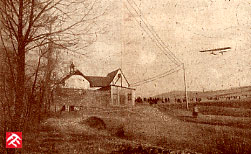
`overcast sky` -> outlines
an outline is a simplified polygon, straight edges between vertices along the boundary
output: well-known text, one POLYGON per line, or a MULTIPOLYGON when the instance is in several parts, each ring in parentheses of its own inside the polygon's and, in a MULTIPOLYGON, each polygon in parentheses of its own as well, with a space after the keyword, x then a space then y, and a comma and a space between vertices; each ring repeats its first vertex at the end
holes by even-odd
MULTIPOLYGON (((251 37, 250 39, 251 31, 251 4, 244 0, 160 0, 135 0, 136 4, 141 10, 142 17, 144 17, 176 57, 185 64, 188 90, 212 90, 229 88, 240 86, 251 85, 251 63, 250 59, 251 55, 251 37), (222 55, 212 55, 208 53, 201 53, 198 51, 208 49, 228 47, 229 45, 232 49, 222 55)), ((99 19, 100 24, 108 25, 108 32, 98 36, 98 41, 84 51, 78 51, 81 52, 92 51, 87 57, 76 56, 70 58, 83 73, 87 75, 104 75, 118 68, 122 68, 123 71, 130 83, 141 81, 165 72, 176 67, 171 60, 163 54, 163 53, 142 29, 136 21, 140 18, 136 14, 132 14, 125 8, 129 4, 124 0, 125 4, 118 0, 111 0, 106 2, 110 4, 110 9, 107 15, 99 19)), ((184 89, 183 72, 181 69, 180 71, 152 82, 137 87, 136 95, 153 95, 168 91, 184 89)))

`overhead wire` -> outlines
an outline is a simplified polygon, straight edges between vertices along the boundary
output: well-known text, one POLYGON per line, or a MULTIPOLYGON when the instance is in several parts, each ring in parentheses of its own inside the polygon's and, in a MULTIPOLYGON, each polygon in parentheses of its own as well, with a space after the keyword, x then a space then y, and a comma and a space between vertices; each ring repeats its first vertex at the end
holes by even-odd
POLYGON ((130 85, 136 85, 147 82, 157 80, 155 79, 159 79, 168 75, 170 75, 170 73, 175 73, 175 72, 180 70, 182 68, 179 67, 175 67, 177 68, 173 68, 163 73, 158 75, 144 80, 137 82, 136 82, 130 85))
MULTIPOLYGON (((150 25, 149 27, 149 23, 147 23, 146 19, 143 18, 140 10, 134 1, 132 0, 134 2, 129 2, 131 1, 127 0, 128 3, 137 15, 138 15, 145 26, 145 28, 142 26, 140 21, 138 21, 138 20, 127 6, 128 5, 125 5, 128 11, 132 14, 136 21, 140 26, 145 33, 149 36, 152 41, 156 42, 157 47, 168 57, 168 59, 172 61, 176 66, 176 67, 165 72, 152 77, 141 81, 136 82, 130 85, 138 86, 142 84, 143 84, 154 81, 176 72, 180 70, 181 69, 178 69, 183 63, 177 58, 165 44, 163 41, 156 32, 150 25), (133 5, 134 3, 134 7, 133 5), (179 70, 176 70, 177 69, 179 70)), ((76 54, 87 57, 85 56, 87 55, 75 51, 69 51, 73 53, 70 54, 76 54)))
MULTIPOLYGON (((165 55, 175 64, 178 66, 179 65, 178 61, 177 61, 171 57, 167 53, 163 51, 163 49, 162 45, 158 43, 158 42, 155 37, 151 35, 154 35, 150 33, 152 32, 148 32, 146 28, 145 30, 145 28, 141 26, 141 22, 140 22, 134 17, 137 22, 140 26, 143 31, 149 36, 152 41, 156 42, 157 47, 161 50, 164 54, 165 55)), ((133 14, 129 9, 126 5, 127 10, 132 14, 133 14)))
POLYGON ((159 76, 154 78, 150 78, 143 81, 139 83, 136 83, 132 84, 134 88, 135 87, 139 86, 143 84, 144 84, 157 80, 165 77, 172 74, 177 72, 181 70, 181 69, 183 69, 178 67, 176 68, 174 68, 165 73, 163 73, 163 74, 159 76), (180 69, 176 69, 178 68, 179 68, 180 69))
MULTIPOLYGON (((140 14, 140 10, 138 7, 138 11, 135 7, 137 7, 136 3, 132 0, 134 2, 135 8, 132 3, 128 0, 127 1, 128 3, 131 7, 136 13, 139 17, 145 26, 146 28, 150 33, 146 32, 145 28, 142 27, 141 22, 138 22, 137 18, 133 16, 139 24, 142 29, 152 38, 152 37, 156 40, 152 40, 155 42, 159 45, 160 46, 158 46, 165 55, 169 58, 171 58, 176 65, 179 65, 179 63, 182 63, 171 51, 164 43, 160 38, 154 29, 149 26, 149 22, 148 24, 147 21, 143 18, 141 12, 140 14)), ((129 9, 127 6, 128 11, 133 15, 134 15, 129 9)))
MULTIPOLYGON (((152 41, 156 42, 157 47, 159 47, 159 48, 168 58, 169 59, 176 65, 176 67, 165 72, 156 76, 140 81, 136 82, 130 85, 136 86, 140 86, 139 85, 154 81, 176 72, 180 70, 173 71, 178 68, 183 64, 171 51, 164 43, 160 38, 156 32, 156 31, 153 30, 153 28, 149 28, 148 23, 140 16, 142 16, 139 12, 141 11, 137 11, 133 6, 129 0, 127 0, 128 3, 131 7, 136 13, 140 18, 144 25, 145 25, 146 29, 145 29, 134 15, 126 5, 125 5, 127 9, 133 16, 144 32, 149 36, 152 41), (168 50, 170 51, 167 51, 168 50)), ((134 1, 134 4, 137 8, 137 6, 134 1)))
MULTIPOLYGON (((165 74, 170 72, 170 70, 169 70, 165 72, 156 76, 152 77, 148 79, 146 80, 149 80, 153 81, 154 80, 152 79, 157 80, 159 76, 161 76, 165 75, 165 74)), ((147 81, 145 80, 141 81, 139 81, 132 84, 131 85, 139 84, 139 83, 147 81)), ((141 26, 142 30, 144 30, 149 36, 150 34, 142 27, 141 26)), ((177 60, 175 64, 178 66, 176 68, 182 65, 178 65, 177 62, 177 60)), ((159 44, 155 44, 161 49, 162 51, 162 49, 163 48, 159 47, 159 44)), ((154 41, 155 41, 151 36, 149 37, 154 41)), ((130 10, 128 10, 131 14, 132 14, 130 10)), ((140 24, 137 20, 136 21, 140 24)))
MULTIPOLYGON (((169 55, 171 55, 173 59, 174 59, 180 63, 182 64, 182 63, 173 53, 166 45, 156 32, 151 26, 147 26, 150 25, 144 17, 144 15, 143 17, 140 9, 137 5, 134 0, 130 0, 134 3, 135 7, 139 10, 138 11, 135 9, 136 12, 147 27, 150 32, 152 32, 152 33, 162 46, 166 51, 166 48, 169 52, 169 55)), ((130 1, 128 0, 127 0, 128 2, 130 1)))

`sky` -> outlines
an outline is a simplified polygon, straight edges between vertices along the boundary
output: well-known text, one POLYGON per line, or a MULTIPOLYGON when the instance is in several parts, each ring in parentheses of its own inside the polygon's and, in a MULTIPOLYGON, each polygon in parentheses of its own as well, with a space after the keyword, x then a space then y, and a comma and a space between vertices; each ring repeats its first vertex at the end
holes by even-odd
MULTIPOLYGON (((86 56, 69 56, 68 60, 73 61, 77 68, 87 75, 95 75, 102 76, 120 67, 131 84, 150 78, 163 73, 171 69, 177 69, 177 66, 171 61, 142 28, 142 22, 138 22, 140 17, 146 19, 149 26, 156 32, 167 47, 180 61, 184 63, 185 69, 187 89, 202 91, 224 89, 234 87, 251 85, 251 60, 250 62, 251 51, 250 44, 251 26, 251 3, 245 0, 179 0, 134 0, 136 5, 141 11, 140 15, 129 12, 127 8, 130 7, 127 0, 123 2, 116 0, 107 0, 105 5, 109 6, 109 10, 106 15, 102 16, 97 23, 100 26, 106 26, 107 33, 97 35, 97 41, 86 49, 77 51, 81 53, 90 53, 86 56), (215 55, 198 52, 201 50, 213 49, 223 47, 231 47, 232 49, 222 55, 215 55)), ((140 85, 136 87, 136 95, 145 96, 153 96, 165 92, 176 90, 184 90, 184 71, 182 69, 174 73, 154 81, 140 85)))

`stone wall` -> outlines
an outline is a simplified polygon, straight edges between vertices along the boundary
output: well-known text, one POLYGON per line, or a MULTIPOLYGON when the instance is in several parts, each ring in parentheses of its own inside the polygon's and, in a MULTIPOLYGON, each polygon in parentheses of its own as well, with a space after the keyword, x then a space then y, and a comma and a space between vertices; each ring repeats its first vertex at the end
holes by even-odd
POLYGON ((110 90, 103 90, 105 91, 97 90, 92 90, 74 89, 60 89, 60 91, 56 91, 54 94, 54 102, 52 106, 52 110, 56 110, 57 111, 61 109, 63 105, 70 106, 94 107, 98 107, 102 108, 107 107, 110 105, 111 98, 110 100, 111 93, 110 95, 110 90))

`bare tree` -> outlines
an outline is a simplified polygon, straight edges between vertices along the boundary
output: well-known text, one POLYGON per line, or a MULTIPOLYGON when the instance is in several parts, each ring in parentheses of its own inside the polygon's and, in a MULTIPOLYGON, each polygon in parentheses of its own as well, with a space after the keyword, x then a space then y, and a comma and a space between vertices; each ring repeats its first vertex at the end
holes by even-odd
POLYGON ((33 109, 36 112, 40 112, 40 108, 44 99, 48 92, 50 80, 53 68, 53 54, 55 53, 55 49, 66 50, 70 50, 74 52, 73 46, 75 46, 81 41, 83 48, 89 45, 95 40, 97 32, 102 32, 102 29, 98 28, 96 23, 98 18, 106 13, 106 8, 102 8, 102 2, 97 0, 77 0, 73 1, 57 0, 0 0, 0 24, 1 28, 0 32, 1 54, 5 56, 6 72, 3 81, 5 89, 5 103, 2 103, 2 108, 5 114, 10 121, 9 127, 5 127, 10 131, 22 131, 27 120, 27 116, 31 114, 33 109), (29 66, 29 60, 34 61, 29 66), (32 106, 36 106, 38 108, 32 108, 32 106))

